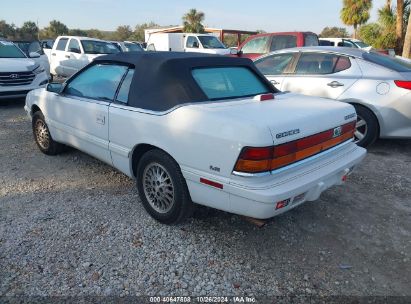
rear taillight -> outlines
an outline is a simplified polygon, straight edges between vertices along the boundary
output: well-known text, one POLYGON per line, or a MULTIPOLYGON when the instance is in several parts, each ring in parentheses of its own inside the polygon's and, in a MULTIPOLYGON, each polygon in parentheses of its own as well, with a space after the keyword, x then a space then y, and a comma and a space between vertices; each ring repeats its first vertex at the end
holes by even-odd
POLYGON ((342 126, 304 138, 277 146, 265 147, 261 148, 247 147, 243 148, 235 166, 234 171, 238 173, 246 173, 251 174, 269 172, 291 164, 312 156, 353 138, 356 122, 354 121, 342 126))
POLYGON ((397 86, 401 88, 411 90, 411 81, 404 81, 396 80, 394 81, 397 86))

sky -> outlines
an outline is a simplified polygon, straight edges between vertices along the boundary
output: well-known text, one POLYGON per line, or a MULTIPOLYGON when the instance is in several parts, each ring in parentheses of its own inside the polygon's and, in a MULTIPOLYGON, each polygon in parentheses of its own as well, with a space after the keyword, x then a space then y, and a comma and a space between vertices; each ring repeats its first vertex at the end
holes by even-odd
MULTIPOLYGON (((312 31, 319 34, 325 26, 344 26, 340 20, 339 15, 342 5, 342 0, 265 0, 240 1, 236 0, 177 0, 173 1, 161 0, 146 1, 129 0, 19 0, 9 1, 1 0, 0 19, 21 26, 24 21, 31 20, 38 23, 41 29, 54 19, 61 21, 70 28, 110 30, 115 30, 118 25, 129 25, 133 27, 138 24, 152 21, 161 25, 177 25, 182 23, 181 18, 191 7, 206 13, 204 24, 209 27, 244 30, 264 30, 268 32, 287 31, 312 31)), ((377 20, 377 9, 384 5, 385 0, 373 0, 373 7, 370 22, 377 20)), ((348 28, 351 33, 352 28, 348 28)))

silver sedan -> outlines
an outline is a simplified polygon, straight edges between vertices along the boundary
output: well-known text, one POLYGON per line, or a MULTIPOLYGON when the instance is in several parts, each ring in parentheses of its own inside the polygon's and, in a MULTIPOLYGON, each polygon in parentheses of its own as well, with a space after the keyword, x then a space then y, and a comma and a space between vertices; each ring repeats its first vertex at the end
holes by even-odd
POLYGON ((385 138, 411 138, 411 61, 391 57, 377 53, 358 49, 329 47, 308 47, 302 48, 287 49, 271 53, 255 60, 256 67, 280 90, 334 99, 355 105, 358 118, 355 136, 358 144, 362 146, 367 146, 373 143, 378 137, 385 138))

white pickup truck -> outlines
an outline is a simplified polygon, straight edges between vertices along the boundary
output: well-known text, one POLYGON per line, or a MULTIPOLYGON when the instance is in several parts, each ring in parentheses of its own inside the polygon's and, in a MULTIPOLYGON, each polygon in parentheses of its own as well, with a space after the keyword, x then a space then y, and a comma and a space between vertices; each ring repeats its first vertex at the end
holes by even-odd
POLYGON ((218 38, 212 35, 206 34, 175 33, 152 33, 148 35, 147 44, 147 51, 163 51, 186 52, 193 52, 213 54, 224 55, 229 55, 232 51, 224 45, 218 38))
POLYGON ((51 50, 44 50, 50 61, 50 73, 54 76, 69 77, 71 76, 95 59, 95 58, 104 54, 114 54, 120 52, 116 46, 112 43, 97 39, 85 37, 71 36, 59 36, 56 40, 51 50))

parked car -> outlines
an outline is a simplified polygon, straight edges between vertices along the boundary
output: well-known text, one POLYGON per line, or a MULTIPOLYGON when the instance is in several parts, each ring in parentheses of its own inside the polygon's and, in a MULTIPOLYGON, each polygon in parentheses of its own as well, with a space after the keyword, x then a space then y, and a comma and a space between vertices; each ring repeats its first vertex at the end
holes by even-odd
POLYGON ((369 51, 373 50, 386 55, 395 56, 395 50, 391 49, 386 50, 384 49, 375 49, 371 46, 360 40, 351 38, 320 38, 319 41, 319 45, 322 46, 331 46, 346 47, 363 49, 364 50, 369 51))
POLYGON ((116 41, 110 41, 118 47, 120 51, 125 52, 130 52, 132 51, 141 52, 145 50, 138 44, 133 42, 127 41, 122 42, 116 41))
POLYGON ((250 60, 214 55, 191 53, 146 52, 142 53, 123 53, 98 57, 86 68, 62 84, 50 84, 47 89, 35 90, 27 95, 25 108, 31 119, 36 142, 40 150, 46 154, 53 155, 61 151, 63 144, 75 147, 113 166, 136 181, 141 200, 148 213, 162 223, 176 223, 188 216, 193 202, 234 213, 259 218, 269 218, 291 209, 306 201, 316 200, 323 191, 332 186, 342 184, 348 175, 367 153, 352 142, 356 118, 355 109, 348 104, 293 94, 281 94, 257 70, 250 60))
POLYGON ((212 35, 208 34, 177 33, 151 33, 147 41, 147 51, 163 51, 186 52, 194 52, 203 53, 224 55, 228 55, 232 52, 216 37, 212 35))
POLYGON ((37 53, 33 52, 29 54, 31 58, 28 58, 14 43, 0 38, 0 99, 7 99, 23 97, 31 90, 36 88, 45 87, 48 82, 48 78, 44 68, 33 60, 41 56, 37 53))
POLYGON ((372 49, 372 46, 369 45, 360 40, 356 39, 348 38, 319 38, 320 45, 323 46, 330 46, 347 47, 363 49, 368 51, 372 49))
POLYGON ((19 47, 26 55, 28 58, 30 55, 30 53, 34 52, 39 54, 39 58, 33 58, 33 60, 41 65, 45 70, 47 74, 49 79, 50 79, 50 68, 49 61, 47 56, 44 52, 40 42, 36 40, 34 41, 13 41, 13 43, 19 47))
POLYGON ((257 67, 278 89, 314 96, 330 98, 352 104, 356 109, 358 120, 355 134, 356 140, 360 146, 370 146, 378 137, 385 138, 411 138, 411 63, 375 52, 369 52, 352 48, 314 47, 311 48, 298 48, 275 52, 257 59, 255 63, 257 67))
POLYGON ((99 56, 106 54, 112 54, 120 52, 113 44, 106 41, 87 37, 67 36, 59 36, 56 40, 51 50, 45 50, 46 53, 50 53, 49 57, 50 59, 50 71, 53 76, 70 77, 84 67, 94 59, 99 56))
POLYGON ((249 37, 242 43, 238 49, 237 56, 246 58, 255 59, 259 57, 264 54, 278 50, 288 48, 308 46, 318 46, 319 44, 318 36, 314 33, 310 32, 278 32, 276 33, 267 33, 255 35, 249 37))

